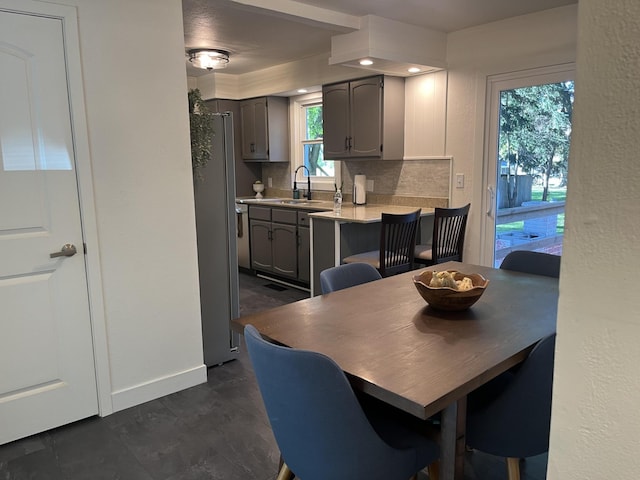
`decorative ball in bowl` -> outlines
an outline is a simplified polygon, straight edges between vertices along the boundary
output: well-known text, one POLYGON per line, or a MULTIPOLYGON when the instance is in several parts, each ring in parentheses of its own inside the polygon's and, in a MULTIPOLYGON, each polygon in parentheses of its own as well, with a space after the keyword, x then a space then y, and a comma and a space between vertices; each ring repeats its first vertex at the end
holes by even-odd
POLYGON ((468 309, 481 297, 490 281, 478 273, 467 274, 454 270, 450 270, 443 272, 437 272, 426 270, 420 274, 413 277, 414 284, 422 297, 432 308, 445 311, 459 311, 468 309))

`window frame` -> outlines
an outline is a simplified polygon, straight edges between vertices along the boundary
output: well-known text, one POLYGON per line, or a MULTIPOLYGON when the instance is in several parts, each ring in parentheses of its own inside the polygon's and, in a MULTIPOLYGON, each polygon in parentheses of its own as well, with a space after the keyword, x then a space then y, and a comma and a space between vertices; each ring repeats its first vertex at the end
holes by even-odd
MULTIPOLYGON (((291 148, 292 156, 290 164, 291 187, 293 188, 295 170, 302 165, 304 165, 304 146, 309 144, 318 143, 318 139, 314 140, 306 140, 306 118, 303 113, 306 107, 322 105, 322 92, 319 91, 290 98, 290 113, 292 129, 291 148)), ((312 191, 328 191, 333 192, 335 189, 335 185, 341 183, 341 162, 333 160, 334 164, 334 177, 328 177, 311 175, 311 185, 312 191)), ((297 180, 299 185, 302 180, 306 181, 303 170, 302 177, 297 180)))

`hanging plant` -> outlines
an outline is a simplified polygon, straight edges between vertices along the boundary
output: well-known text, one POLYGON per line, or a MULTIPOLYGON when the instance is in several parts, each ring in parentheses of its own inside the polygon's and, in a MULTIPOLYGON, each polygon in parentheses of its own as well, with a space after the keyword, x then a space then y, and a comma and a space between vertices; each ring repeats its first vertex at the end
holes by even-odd
POLYGON ((212 116, 203 100, 199 89, 190 89, 188 93, 190 128, 192 165, 194 181, 204 180, 201 169, 206 166, 211 157, 211 140, 213 133, 212 116))

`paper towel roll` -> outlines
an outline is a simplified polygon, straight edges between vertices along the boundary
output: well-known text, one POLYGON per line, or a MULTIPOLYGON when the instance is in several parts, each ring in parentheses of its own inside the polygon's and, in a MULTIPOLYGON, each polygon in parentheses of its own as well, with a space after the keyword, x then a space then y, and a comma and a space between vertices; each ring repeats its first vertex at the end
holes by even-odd
POLYGON ((360 175, 354 175, 353 199, 353 203, 357 205, 362 205, 366 203, 366 175, 360 175))

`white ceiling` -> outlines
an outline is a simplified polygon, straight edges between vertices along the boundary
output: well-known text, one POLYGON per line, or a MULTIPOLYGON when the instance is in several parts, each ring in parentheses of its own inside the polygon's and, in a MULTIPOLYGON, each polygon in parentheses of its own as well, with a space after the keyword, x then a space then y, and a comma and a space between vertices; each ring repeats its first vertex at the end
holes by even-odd
MULTIPOLYGON (((447 33, 477 25, 520 15, 576 3, 579 0, 300 0, 183 0, 185 39, 185 49, 198 48, 219 48, 230 52, 230 62, 224 73, 241 74, 308 57, 331 52, 331 36, 352 32, 359 29, 361 16, 373 15, 447 33)), ((197 76, 209 72, 186 65, 189 76, 197 76)))

